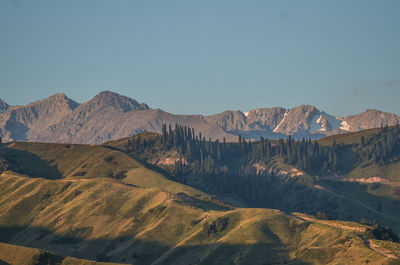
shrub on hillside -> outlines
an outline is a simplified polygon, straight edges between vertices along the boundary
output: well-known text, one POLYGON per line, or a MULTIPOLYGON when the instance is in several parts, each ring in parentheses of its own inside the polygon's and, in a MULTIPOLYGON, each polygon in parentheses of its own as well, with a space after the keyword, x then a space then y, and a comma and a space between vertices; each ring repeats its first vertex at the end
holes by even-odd
POLYGON ((362 218, 360 222, 361 224, 366 225, 371 225, 371 224, 367 219, 363 218, 362 218))
POLYGON ((367 229, 366 233, 367 237, 372 238, 374 238, 380 240, 385 240, 394 242, 398 243, 399 242, 399 238, 397 234, 389 227, 385 226, 386 227, 381 226, 377 221, 374 221, 372 227, 367 229))
POLYGON ((228 226, 228 222, 229 218, 218 218, 218 219, 210 223, 206 222, 204 223, 203 230, 205 232, 209 235, 212 234, 218 235, 228 226))
POLYGON ((75 173, 74 172, 73 176, 84 176, 88 173, 85 171, 79 171, 75 173))
POLYGON ((114 157, 110 155, 105 157, 104 156, 103 160, 108 163, 111 163, 114 158, 114 157))
POLYGON ((127 171, 122 170, 116 173, 112 172, 109 172, 107 176, 110 178, 121 179, 125 178, 126 177, 126 173, 127 171))
POLYGON ((8 161, 2 158, 0 158, 0 173, 4 172, 5 171, 10 169, 10 167, 8 161))
POLYGON ((318 212, 316 216, 318 219, 327 220, 329 219, 329 216, 327 214, 320 212, 318 212))

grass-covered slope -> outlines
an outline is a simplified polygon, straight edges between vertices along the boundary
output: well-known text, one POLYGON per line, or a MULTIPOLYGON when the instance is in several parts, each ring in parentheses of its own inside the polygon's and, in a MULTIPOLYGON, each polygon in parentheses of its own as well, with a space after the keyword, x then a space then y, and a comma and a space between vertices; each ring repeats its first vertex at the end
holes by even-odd
POLYGON ((375 179, 375 181, 396 183, 400 181, 400 151, 399 132, 400 130, 398 126, 386 127, 339 135, 330 136, 319 140, 319 143, 324 146, 330 146, 335 142, 340 148, 338 153, 339 159, 339 163, 340 175, 351 180, 364 181, 375 179))
MULTIPOLYGON (((88 259, 137 264, 233 264, 265 264, 269 262, 277 264, 287 263, 304 264, 364 264, 367 260, 372 264, 389 264, 393 259, 388 258, 367 247, 358 235, 361 231, 353 231, 308 220, 298 216, 289 215, 277 210, 263 209, 247 209, 217 210, 209 209, 206 204, 199 204, 196 199, 185 195, 166 192, 159 188, 141 188, 127 185, 111 179, 59 180, 34 179, 15 175, 11 173, 3 173, 0 178, 0 211, 1 237, 3 241, 13 244, 45 249, 62 255, 88 259)), ((354 222, 353 226, 363 228, 354 222)))
MULTIPOLYGON (((0 175, 0 240, 5 243, 47 250, 59 255, 91 260, 136 264, 322 264, 393 264, 399 260, 381 254, 366 244, 362 238, 364 226, 354 223, 350 224, 361 229, 352 230, 324 223, 299 215, 288 214, 278 210, 250 208, 234 208, 216 201, 210 196, 190 187, 165 178, 161 171, 155 171, 122 152, 109 147, 97 146, 26 143, 14 143, 1 153, 3 158, 7 160, 10 168, 20 172, 6 171, 0 175), (115 177, 120 170, 126 171, 122 177, 115 177), (74 175, 83 170, 87 171, 86 175, 74 175)), ((396 251, 399 245, 385 242, 385 250, 396 251)), ((0 255, 2 262, 9 262, 0 255)))
MULTIPOLYGON (((315 175, 296 168, 277 155, 270 159, 258 160, 259 147, 260 143, 247 143, 247 155, 236 155, 222 151, 226 148, 235 152, 235 145, 239 148, 239 143, 218 143, 190 141, 191 152, 183 152, 184 146, 171 147, 164 143, 157 144, 160 140, 161 134, 144 133, 136 136, 105 143, 122 151, 129 149, 129 143, 136 151, 131 154, 166 169, 175 180, 197 188, 205 192, 216 195, 227 201, 239 201, 243 205, 250 207, 258 207, 275 208, 289 212, 299 211, 314 215, 318 212, 326 213, 332 218, 346 220, 359 221, 363 218, 370 220, 377 220, 382 224, 392 227, 396 232, 400 232, 400 213, 399 209, 400 197, 399 186, 395 182, 381 183, 361 182, 369 179, 362 175, 355 179, 351 179, 350 175, 339 175, 335 173, 320 175, 315 175), (216 154, 214 161, 219 165, 207 172, 195 171, 191 169, 192 165, 202 163, 193 154, 196 145, 201 145, 196 149, 201 149, 205 163, 204 168, 213 163, 206 163, 211 160, 204 154, 208 152, 213 155, 212 149, 216 154), (179 174, 176 165, 183 161, 183 173, 179 174), (224 171, 223 166, 225 162, 233 170, 224 171), (220 148, 220 160, 217 153, 220 148), (241 169, 235 171, 235 166, 241 169)), ((337 140, 338 168, 342 170, 351 166, 354 174, 360 162, 352 157, 347 158, 348 152, 355 145, 361 142, 362 133, 350 134, 351 140, 343 147, 344 142, 337 140)), ((383 129, 377 129, 372 132, 368 131, 364 134, 365 142, 364 150, 378 141, 382 137, 370 138, 383 129)), ((382 171, 400 164, 395 161, 385 164, 371 164, 382 171)), ((321 146, 332 145, 333 139, 330 143, 322 141, 321 146)), ((365 168, 370 175, 376 176, 370 168, 365 168)), ((338 135, 338 139, 343 139, 347 135, 338 135)), ((280 142, 272 142, 272 146, 278 146, 280 142)), ((167 134, 166 143, 170 140, 167 134)), ((323 153, 327 150, 321 149, 323 153)))
POLYGON ((51 264, 60 265, 119 265, 116 263, 106 263, 86 260, 69 257, 64 257, 48 251, 32 248, 25 247, 2 243, 0 243, 0 265, 37 265, 42 264, 51 265, 51 264))
POLYGON ((130 185, 141 187, 155 187, 160 188, 168 192, 178 193, 185 192, 191 195, 209 199, 212 197, 193 188, 168 179, 163 175, 163 171, 157 167, 147 168, 152 166, 144 164, 140 161, 120 150, 111 146, 101 145, 86 145, 20 142, 14 142, 6 146, 0 147, 0 159, 4 158, 8 165, 8 169, 17 173, 31 177, 39 177, 49 179, 69 179, 76 180, 80 179, 84 180, 94 178, 105 178, 119 180, 123 183, 130 185))
POLYGON ((8 148, 0 148, 0 156, 6 158, 9 162, 10 168, 21 173, 26 174, 32 177, 39 177, 51 179, 64 178, 87 178, 102 177, 121 178, 124 173, 133 168, 139 167, 140 163, 133 159, 128 155, 118 150, 112 150, 104 146, 88 145, 37 143, 19 142, 8 143, 8 148))

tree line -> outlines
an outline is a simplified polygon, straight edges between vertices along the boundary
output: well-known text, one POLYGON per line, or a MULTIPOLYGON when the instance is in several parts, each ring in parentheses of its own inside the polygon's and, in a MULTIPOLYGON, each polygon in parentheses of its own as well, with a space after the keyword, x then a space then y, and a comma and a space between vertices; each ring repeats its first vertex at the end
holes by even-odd
POLYGON ((321 146, 317 141, 308 139, 296 140, 289 136, 288 139, 272 140, 262 138, 257 142, 253 142, 244 138, 239 135, 237 142, 227 142, 224 137, 221 142, 217 139, 213 141, 211 138, 206 139, 201 132, 196 133, 194 129, 186 126, 175 125, 174 128, 170 125, 163 124, 161 136, 158 133, 155 137, 145 138, 139 135, 129 140, 125 148, 127 152, 142 156, 164 153, 174 151, 179 158, 171 171, 178 177, 185 175, 229 175, 236 174, 234 175, 246 176, 254 174, 254 169, 251 165, 256 162, 261 162, 266 164, 277 159, 281 159, 284 163, 292 165, 302 170, 315 173, 326 172, 332 173, 337 171, 338 165, 338 150, 340 147, 335 142, 330 146, 321 146))

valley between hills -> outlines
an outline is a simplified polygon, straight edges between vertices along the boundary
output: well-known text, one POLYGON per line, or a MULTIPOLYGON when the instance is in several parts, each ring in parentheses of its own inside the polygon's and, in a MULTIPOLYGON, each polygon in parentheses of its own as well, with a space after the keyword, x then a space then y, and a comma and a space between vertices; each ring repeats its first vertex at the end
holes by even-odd
POLYGON ((385 127, 323 138, 317 141, 293 139, 251 141, 241 138, 234 142, 205 139, 202 134, 189 127, 177 125, 171 126, 163 124, 160 133, 146 132, 97 145, 89 144, 50 143, 14 141, 0 145, 0 264, 180 264, 400 264, 400 247, 398 235, 400 231, 399 139, 400 131, 399 126, 385 127))

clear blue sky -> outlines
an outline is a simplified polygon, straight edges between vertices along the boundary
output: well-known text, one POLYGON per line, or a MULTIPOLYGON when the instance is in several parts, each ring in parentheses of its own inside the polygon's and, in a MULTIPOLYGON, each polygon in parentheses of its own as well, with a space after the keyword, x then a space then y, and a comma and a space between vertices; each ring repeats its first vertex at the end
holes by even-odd
POLYGON ((311 104, 334 115, 354 114, 371 107, 400 114, 400 1, 375 0, 294 1, 210 0, 155 1, 47 0, 0 0, 0 97, 12 105, 23 104, 60 92, 79 102, 87 101, 102 90, 111 90, 173 113, 193 113, 210 114, 229 109, 247 110, 257 107, 291 107, 302 104, 311 104))

